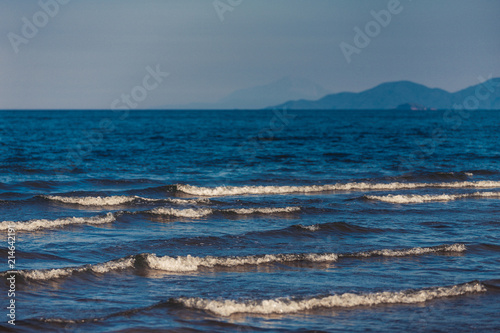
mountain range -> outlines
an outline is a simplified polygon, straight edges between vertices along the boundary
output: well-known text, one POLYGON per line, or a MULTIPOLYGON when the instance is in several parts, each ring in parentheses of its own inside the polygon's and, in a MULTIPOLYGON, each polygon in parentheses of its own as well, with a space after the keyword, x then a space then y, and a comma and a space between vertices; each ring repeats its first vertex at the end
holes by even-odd
POLYGON ((500 110, 500 78, 493 78, 484 82, 453 93, 437 88, 430 88, 423 85, 407 81, 388 82, 358 93, 348 92, 329 94, 317 100, 297 99, 269 107, 274 109, 329 110, 361 110, 365 109, 376 110, 392 109, 409 110, 450 109, 461 109, 500 110))
POLYGON ((258 109, 323 110, 384 110, 389 109, 406 110, 469 109, 500 110, 500 78, 492 78, 486 81, 453 93, 437 88, 432 88, 409 81, 400 81, 383 83, 365 91, 357 92, 349 92, 331 93, 319 85, 305 79, 293 77, 286 77, 268 84, 237 90, 214 103, 193 103, 181 105, 171 105, 160 107, 161 109, 221 110, 234 110, 239 109, 254 110, 258 109))
POLYGON ((316 100, 330 93, 321 86, 303 78, 289 77, 285 77, 281 79, 268 84, 237 90, 225 97, 214 103, 193 103, 182 105, 171 105, 161 108, 172 109, 213 109, 217 110, 240 109, 262 109, 272 105, 283 103, 293 99, 316 100))

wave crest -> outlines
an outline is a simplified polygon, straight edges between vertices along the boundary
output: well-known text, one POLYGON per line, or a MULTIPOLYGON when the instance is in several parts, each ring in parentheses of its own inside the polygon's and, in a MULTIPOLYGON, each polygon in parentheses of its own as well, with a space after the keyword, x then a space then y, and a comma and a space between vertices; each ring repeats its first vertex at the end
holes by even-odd
POLYGON ((25 222, 15 222, 5 221, 0 224, 0 230, 7 230, 9 226, 14 228, 17 231, 32 231, 44 229, 49 229, 56 228, 69 225, 84 224, 95 224, 93 225, 109 223, 115 222, 116 218, 113 213, 108 213, 104 216, 84 217, 74 217, 51 220, 42 219, 36 220, 32 220, 25 222))
POLYGON ((213 268, 217 266, 228 267, 247 265, 258 265, 272 263, 280 263, 301 261, 314 262, 330 262, 338 260, 338 255, 334 253, 319 254, 311 253, 309 254, 275 254, 257 255, 237 257, 195 257, 190 255, 183 257, 157 257, 156 255, 148 254, 145 259, 150 268, 155 269, 173 272, 182 272, 197 271, 200 267, 213 268))
POLYGON ((448 252, 462 252, 466 251, 466 247, 464 244, 460 244, 456 244, 446 245, 442 245, 431 247, 417 247, 409 249, 397 250, 388 249, 367 251, 363 252, 359 252, 351 254, 346 254, 342 256, 346 257, 365 257, 380 256, 397 257, 413 255, 422 255, 431 253, 448 252))
POLYGON ((236 313, 245 313, 266 315, 271 314, 282 314, 293 313, 321 308, 347 308, 359 306, 372 306, 384 304, 409 304, 420 303, 439 298, 457 296, 473 293, 486 292, 486 287, 478 282, 470 282, 465 284, 445 287, 437 287, 413 290, 394 292, 389 291, 361 294, 347 293, 322 297, 316 297, 298 300, 287 298, 279 298, 259 301, 253 300, 241 302, 233 300, 214 300, 199 298, 187 298, 183 297, 170 300, 174 303, 183 305, 184 307, 207 311, 222 316, 230 316, 236 313))
POLYGON ((380 201, 389 203, 400 204, 425 203, 426 202, 444 202, 470 198, 500 198, 500 192, 475 192, 477 193, 459 194, 423 195, 418 195, 414 194, 408 195, 398 195, 390 194, 385 196, 367 195, 363 197, 370 200, 380 201))
POLYGON ((178 209, 170 208, 160 207, 146 212, 153 214, 173 216, 177 217, 181 217, 200 218, 211 214, 218 213, 232 213, 240 215, 261 214, 289 213, 294 212, 300 211, 300 207, 295 207, 273 208, 268 207, 260 208, 250 208, 228 209, 210 209, 206 208, 202 209, 178 209))
POLYGON ((75 204, 85 206, 113 206, 126 204, 134 202, 167 202, 175 204, 184 205, 192 204, 193 205, 201 203, 208 203, 211 201, 207 198, 195 199, 180 199, 176 198, 156 199, 137 196, 96 196, 74 197, 68 196, 70 197, 45 195, 40 197, 53 201, 56 201, 69 204, 75 204))
POLYGON ((212 214, 213 210, 211 209, 179 209, 159 207, 154 209, 146 212, 148 213, 158 215, 165 215, 179 217, 198 218, 206 216, 212 214))
POLYGON ((135 262, 135 258, 131 257, 129 257, 98 264, 92 265, 88 265, 77 267, 72 267, 56 269, 35 270, 25 271, 19 271, 20 274, 25 278, 33 280, 47 280, 67 277, 77 273, 88 272, 92 272, 102 274, 112 271, 125 269, 134 267, 135 262))
POLYGON ((185 256, 173 257, 167 256, 159 257, 154 254, 148 253, 119 259, 110 261, 100 264, 54 269, 20 271, 19 273, 24 277, 35 280, 43 280, 66 277, 76 273, 85 272, 105 273, 115 270, 119 270, 129 268, 144 267, 152 269, 178 273, 198 271, 201 268, 232 267, 247 265, 259 265, 277 263, 308 262, 310 263, 331 262, 335 262, 342 258, 348 257, 361 258, 376 256, 382 256, 395 257, 444 252, 462 252, 466 250, 465 245, 461 244, 453 244, 430 247, 418 247, 409 249, 395 250, 385 249, 362 252, 341 254, 333 253, 309 253, 287 254, 272 254, 226 257, 206 256, 208 257, 185 256))
POLYGON ((296 212, 301 210, 301 208, 299 207, 295 207, 273 208, 269 208, 263 207, 265 208, 248 208, 230 209, 222 210, 222 212, 230 212, 235 213, 240 215, 253 214, 259 213, 260 214, 286 213, 296 212))
POLYGON ((353 182, 351 183, 302 186, 246 186, 236 187, 232 186, 212 187, 214 188, 177 184, 177 190, 188 194, 200 196, 232 196, 248 194, 273 194, 296 193, 322 192, 327 191, 351 191, 374 190, 396 190, 426 188, 495 188, 500 187, 500 181, 465 181, 461 182, 423 183, 400 183, 402 182, 384 183, 353 182))
POLYGON ((76 204, 86 206, 105 206, 120 205, 133 202, 139 197, 133 196, 115 196, 103 197, 99 196, 93 197, 94 196, 78 197, 70 197, 56 196, 44 195, 43 198, 53 201, 56 201, 69 204, 76 204))

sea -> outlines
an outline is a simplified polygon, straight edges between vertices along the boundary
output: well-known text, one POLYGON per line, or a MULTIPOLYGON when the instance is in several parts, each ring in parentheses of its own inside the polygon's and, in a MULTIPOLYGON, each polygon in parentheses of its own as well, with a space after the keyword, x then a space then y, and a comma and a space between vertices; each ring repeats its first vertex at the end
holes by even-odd
POLYGON ((451 111, 303 111, 271 109, 255 111, 152 111, 130 110, 100 111, 0 111, 0 199, 1 285, 0 332, 466 332, 500 332, 500 111, 459 110, 451 111))

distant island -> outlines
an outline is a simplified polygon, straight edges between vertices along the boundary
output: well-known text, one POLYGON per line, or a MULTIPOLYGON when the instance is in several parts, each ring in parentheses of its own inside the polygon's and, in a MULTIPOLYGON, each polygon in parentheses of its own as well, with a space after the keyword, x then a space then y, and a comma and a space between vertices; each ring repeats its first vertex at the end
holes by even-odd
POLYGON ((426 110, 460 109, 475 110, 500 110, 500 78, 493 78, 477 85, 452 93, 436 88, 431 88, 408 81, 401 81, 384 83, 370 89, 358 93, 346 92, 327 95, 317 100, 308 100, 304 99, 289 101, 285 103, 269 107, 268 109, 313 110, 426 110))
POLYGON ((500 78, 494 78, 474 86, 453 93, 437 88, 431 88, 409 81, 400 81, 384 83, 370 89, 358 93, 350 92, 332 93, 321 86, 306 79, 294 77, 285 77, 279 80, 263 85, 236 90, 215 102, 209 103, 194 103, 179 105, 162 105, 156 109, 185 110, 258 110, 274 109, 307 110, 398 110, 417 111, 451 109, 462 109, 500 110, 500 78))

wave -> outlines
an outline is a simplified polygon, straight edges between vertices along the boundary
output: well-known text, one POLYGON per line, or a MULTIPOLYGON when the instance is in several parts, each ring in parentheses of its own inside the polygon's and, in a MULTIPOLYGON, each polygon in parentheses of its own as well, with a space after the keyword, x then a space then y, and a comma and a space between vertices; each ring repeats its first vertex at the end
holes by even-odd
POLYGON ((206 198, 194 199, 181 199, 173 198, 169 198, 167 199, 163 199, 161 200, 165 200, 168 202, 181 205, 195 205, 201 203, 205 204, 209 204, 210 202, 210 200, 206 198))
POLYGON ((117 270, 121 270, 134 267, 135 258, 131 257, 129 257, 98 264, 81 266, 79 267, 74 267, 55 269, 36 270, 22 271, 17 271, 21 276, 26 279, 37 280, 48 280, 67 277, 78 273, 89 272, 98 273, 102 274, 117 270))
POLYGON ((378 190, 396 190, 426 188, 495 188, 500 187, 500 181, 463 181, 461 182, 423 183, 403 183, 399 182, 387 183, 376 183, 358 182, 339 184, 300 186, 246 186, 236 187, 232 186, 212 187, 201 187, 181 184, 177 185, 177 190, 188 194, 199 196, 231 196, 249 194, 274 194, 319 192, 330 191, 355 191, 378 190))
POLYGON ((415 255, 422 255, 431 253, 448 252, 462 252, 466 251, 466 246, 463 244, 456 243, 458 244, 445 245, 441 245, 432 247, 418 247, 407 249, 399 250, 387 249, 367 251, 361 252, 357 252, 350 254, 345 254, 341 256, 345 257, 357 257, 355 258, 366 257, 380 256, 397 257, 415 255))
MULTIPOLYGON (((303 298, 293 297, 264 300, 248 300, 244 301, 228 300, 214 300, 199 298, 190 298, 186 297, 172 298, 166 301, 161 301, 149 306, 128 309, 103 316, 77 319, 59 318, 33 318, 35 322, 62 324, 77 324, 101 322, 111 318, 126 316, 128 317, 135 314, 160 308, 161 309, 167 308, 178 309, 179 307, 210 312, 216 315, 228 317, 237 313, 243 313, 263 315, 276 314, 288 314, 303 311, 313 311, 317 309, 333 309, 337 308, 346 309, 359 306, 365 307, 392 304, 413 304, 422 303, 436 299, 450 297, 456 297, 487 292, 497 292, 498 279, 494 281, 473 281, 461 284, 448 286, 437 286, 427 288, 367 293, 347 293, 303 298)), ((241 327, 243 331, 251 331, 250 326, 230 325, 237 330, 241 327)), ((225 323, 223 329, 229 328, 225 323)))
POLYGON ((65 203, 70 204, 75 204, 85 206, 108 206, 121 205, 134 202, 167 202, 184 205, 191 204, 205 203, 209 203, 209 200, 205 198, 199 199, 179 199, 175 198, 159 199, 146 198, 137 196, 110 196, 106 197, 96 196, 74 197, 54 196, 46 195, 41 197, 52 201, 56 201, 65 203))
POLYGON ((145 212, 148 213, 158 215, 165 215, 178 217, 199 218, 209 215, 213 213, 213 209, 179 209, 159 207, 152 210, 145 212))
MULTIPOLYGON (((105 216, 83 217, 74 217, 62 218, 54 220, 41 219, 37 219, 24 222, 4 221, 0 223, 0 231, 4 230, 8 230, 9 227, 13 227, 17 231, 34 231, 44 229, 50 229, 57 228, 69 225, 86 224, 94 224, 92 225, 111 223, 116 221, 116 217, 114 213, 108 212, 105 216)), ((287 213, 299 211, 300 207, 270 208, 228 209, 221 210, 207 209, 179 209, 159 207, 149 211, 145 211, 145 213, 160 215, 165 215, 178 217, 195 218, 200 218, 218 212, 223 213, 246 214, 262 214, 287 213)), ((138 213, 144 213, 144 212, 135 212, 138 213)))
POLYGON ((84 224, 95 224, 93 225, 109 223, 115 222, 116 218, 113 213, 108 213, 104 216, 84 217, 76 217, 64 218, 53 220, 42 219, 26 221, 27 222, 19 222, 5 221, 0 223, 0 230, 6 230, 10 227, 12 227, 17 231, 32 231, 44 229, 49 229, 56 228, 69 225, 84 224))
POLYGON ((224 267, 231 267, 247 265, 258 265, 274 263, 286 263, 302 261, 309 262, 332 262, 338 260, 338 255, 334 253, 325 253, 323 254, 310 253, 306 254, 277 254, 255 255, 235 257, 214 257, 210 256, 204 257, 196 257, 188 255, 184 257, 159 257, 149 254, 144 258, 149 268, 166 271, 175 272, 191 272, 199 270, 200 267, 207 268, 213 268, 217 266, 224 267))
POLYGON ((134 196, 115 196, 103 197, 99 196, 95 197, 90 196, 84 197, 71 197, 55 196, 45 195, 40 197, 53 201, 56 201, 71 204, 76 204, 86 206, 99 206, 120 205, 132 202, 138 198, 134 196))
POLYGON ((243 313, 267 315, 272 314, 285 314, 317 309, 322 308, 349 308, 359 306, 371 306, 387 304, 411 304, 420 303, 439 298, 458 296, 475 293, 486 292, 486 287, 477 281, 465 283, 465 284, 441 287, 436 287, 420 289, 414 289, 402 291, 388 291, 360 294, 350 293, 346 293, 320 297, 315 297, 303 299, 283 298, 264 300, 234 301, 236 300, 214 300, 199 298, 174 298, 169 301, 175 304, 179 304, 185 307, 199 310, 208 311, 220 316, 230 316, 236 313, 243 313))
POLYGON ((260 214, 286 213, 296 212, 301 210, 301 208, 299 207, 295 207, 273 208, 269 208, 263 207, 265 208, 249 208, 229 209, 221 210, 222 212, 226 212, 238 214, 240 215, 253 214, 259 213, 260 214))
POLYGON ((380 201, 389 203, 406 204, 416 203, 435 202, 444 202, 470 198, 500 198, 500 192, 475 192, 477 193, 459 194, 423 195, 418 195, 414 194, 408 195, 397 195, 391 194, 384 196, 367 195, 363 197, 370 200, 380 201))
POLYGON ((388 249, 377 250, 362 252, 341 254, 333 253, 308 253, 286 254, 272 254, 241 256, 224 257, 206 256, 208 257, 184 256, 173 257, 167 256, 159 257, 151 253, 146 253, 110 261, 101 264, 55 269, 20 271, 19 272, 23 277, 34 280, 44 280, 67 277, 76 273, 87 272, 104 273, 116 270, 121 270, 129 268, 146 268, 178 273, 193 272, 197 271, 201 268, 234 267, 248 265, 259 265, 277 263, 308 262, 308 263, 335 262, 344 257, 357 258, 363 258, 377 256, 397 257, 415 255, 422 255, 431 253, 450 252, 462 252, 466 250, 465 244, 452 244, 450 245, 442 245, 431 247, 419 247, 408 249, 402 249, 398 250, 388 249))
POLYGON ((290 213, 300 211, 300 207, 269 208, 250 208, 228 209, 210 209, 206 208, 202 209, 180 209, 159 207, 154 209, 146 212, 149 213, 159 215, 166 215, 170 216, 183 217, 198 218, 217 213, 232 213, 240 215, 261 214, 290 213))

